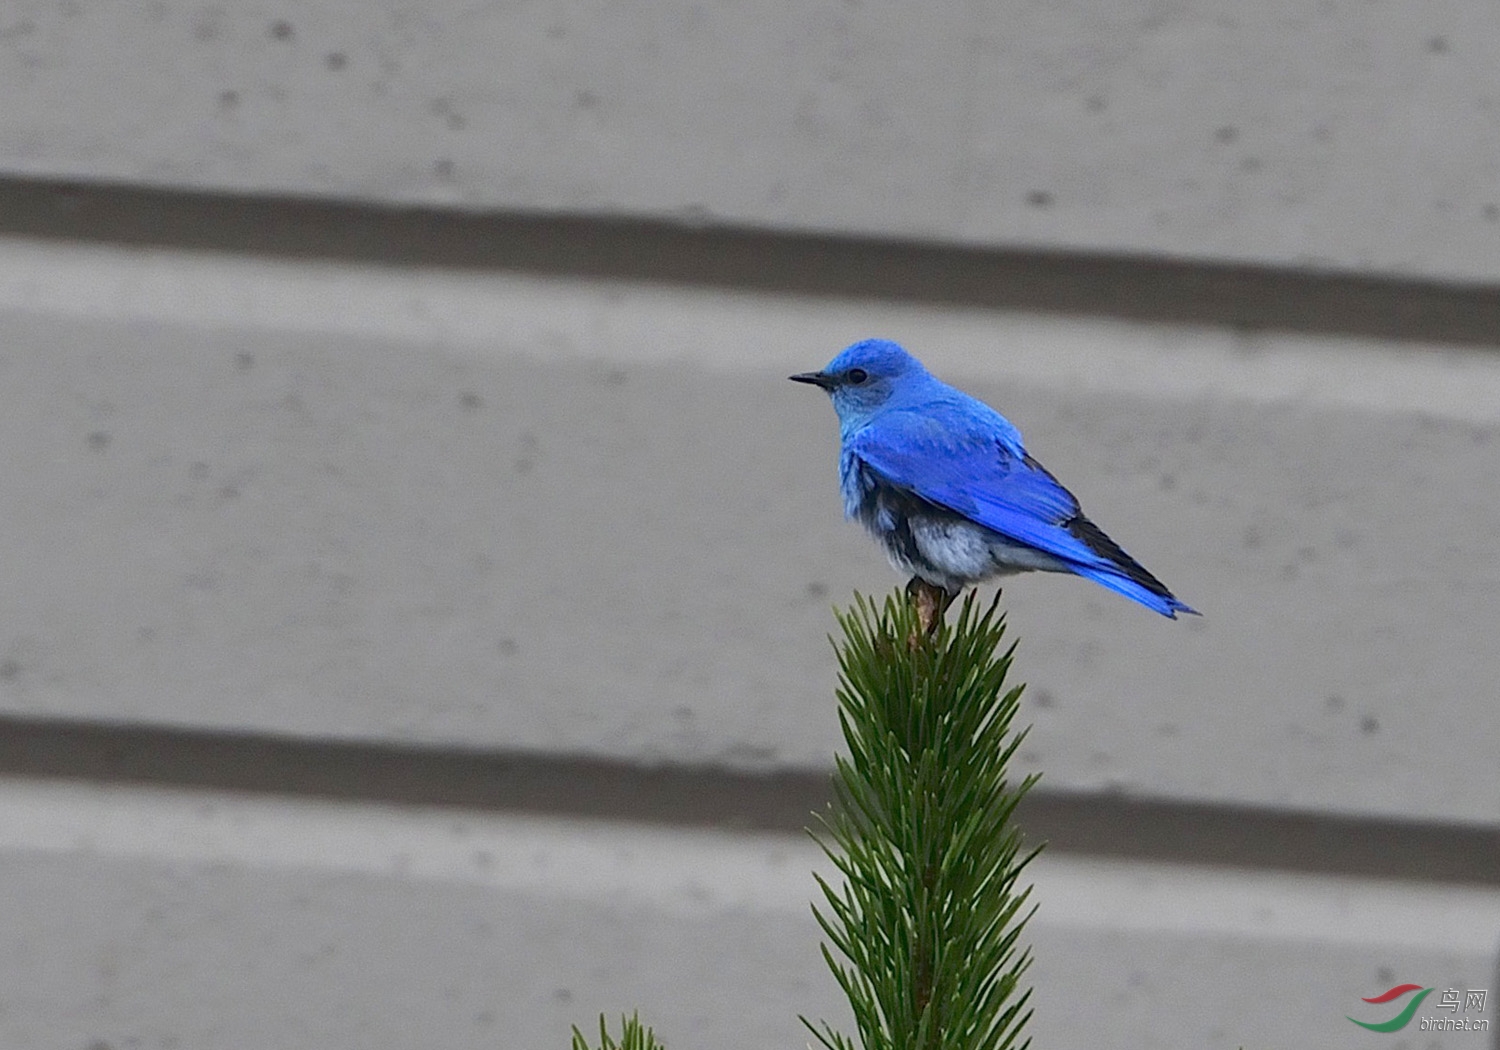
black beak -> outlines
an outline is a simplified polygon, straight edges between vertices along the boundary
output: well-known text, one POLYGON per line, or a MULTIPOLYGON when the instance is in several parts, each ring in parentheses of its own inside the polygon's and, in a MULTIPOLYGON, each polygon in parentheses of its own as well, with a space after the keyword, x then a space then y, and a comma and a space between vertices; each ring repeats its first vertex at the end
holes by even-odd
POLYGON ((820 371, 797 374, 787 377, 792 381, 814 385, 826 390, 831 390, 835 384, 831 377, 820 371))

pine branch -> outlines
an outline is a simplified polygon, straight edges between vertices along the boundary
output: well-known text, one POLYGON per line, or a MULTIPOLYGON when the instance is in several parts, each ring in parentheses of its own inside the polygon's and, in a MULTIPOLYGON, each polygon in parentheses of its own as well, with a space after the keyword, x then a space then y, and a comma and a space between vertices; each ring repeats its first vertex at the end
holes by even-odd
MULTIPOLYGON (((618 1042, 609 1034, 605 1016, 601 1014, 599 1020, 600 1041, 597 1050, 663 1050, 662 1045, 656 1041, 652 1029, 641 1026, 637 1015, 622 1018, 622 1033, 618 1042)), ((576 1026, 572 1028, 573 1035, 572 1050, 593 1050, 589 1042, 576 1026)))
POLYGON ((1031 956, 1018 937, 1035 907, 1027 907, 1031 887, 1017 890, 1018 876, 1037 850, 1025 849, 1012 812, 1037 777, 1011 781, 1006 767, 1026 733, 1011 730, 1023 687, 1005 688, 1014 646, 999 653, 1005 625, 996 600, 982 612, 973 592, 966 597, 956 623, 925 632, 914 604, 892 595, 881 610, 862 595, 839 619, 844 641, 835 643, 840 662, 839 715, 848 754, 836 759, 836 799, 815 835, 844 880, 838 887, 818 878, 825 905, 813 911, 827 938, 823 955, 849 999, 859 1035, 858 1045, 828 1026, 803 1020, 826 1050, 1023 1050, 1030 990, 1019 988, 1031 956))

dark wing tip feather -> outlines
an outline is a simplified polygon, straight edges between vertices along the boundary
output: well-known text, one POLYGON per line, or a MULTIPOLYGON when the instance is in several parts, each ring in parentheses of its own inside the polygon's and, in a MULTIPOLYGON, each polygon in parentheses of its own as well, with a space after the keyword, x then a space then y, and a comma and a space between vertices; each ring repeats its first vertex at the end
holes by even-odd
POLYGON ((1079 513, 1062 523, 1062 527, 1106 562, 1121 575, 1156 595, 1179 606, 1181 611, 1194 612, 1187 607, 1180 604, 1164 585, 1085 516, 1079 513))

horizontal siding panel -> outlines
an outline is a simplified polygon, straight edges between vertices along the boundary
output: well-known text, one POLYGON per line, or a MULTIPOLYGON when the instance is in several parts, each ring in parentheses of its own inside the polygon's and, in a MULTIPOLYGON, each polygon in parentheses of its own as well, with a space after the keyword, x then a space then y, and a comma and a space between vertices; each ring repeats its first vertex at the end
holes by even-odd
MULTIPOLYGON (((838 992, 817 953, 810 869, 825 866, 805 837, 650 829, 642 825, 540 820, 471 812, 7 780, 0 801, 0 976, 4 989, 0 1041, 15 1050, 61 1046, 196 1046, 207 1050, 566 1046, 567 1025, 638 1008, 672 1048, 802 1046, 798 1012, 845 1023, 838 992)), ((1041 909, 1026 932, 1035 949, 1034 1044, 1051 1048, 1312 1045, 1332 1049, 1369 1047, 1369 1035, 1343 1018, 1370 1015, 1360 1000, 1399 981, 1492 990, 1500 900, 1495 891, 1303 876, 1254 875, 1159 864, 1103 863, 1052 853, 1032 870, 1041 909)), ((1423 1036, 1422 1046, 1468 1047, 1471 1035, 1423 1036)))
POLYGON ((825 769, 836 743, 829 604, 900 583, 837 506, 833 415, 821 398, 782 379, 872 329, 905 338, 939 370, 999 404, 1105 528, 1206 616, 1171 624, 1085 582, 1033 575, 1005 587, 1036 728, 1023 754, 1055 789, 1424 820, 1493 823, 1500 796, 1492 702, 1500 592, 1482 571, 1500 540, 1495 460, 1500 369, 1487 353, 1031 316, 558 279, 221 260, 211 255, 28 246, 0 269, 0 431, 7 448, 0 498, 6 535, 0 711, 19 717, 771 769, 825 769))
POLYGON ((1483 0, 1404 4, 1197 1, 1165 6, 1144 0, 979 5, 811 7, 783 2, 505 5, 325 1, 288 8, 262 0, 221 7, 170 0, 154 4, 9 4, 0 27, 0 171, 23 176, 482 210, 632 216, 981 245, 1150 254, 1395 273, 1469 282, 1495 281, 1500 205, 1495 188, 1500 15, 1483 0))

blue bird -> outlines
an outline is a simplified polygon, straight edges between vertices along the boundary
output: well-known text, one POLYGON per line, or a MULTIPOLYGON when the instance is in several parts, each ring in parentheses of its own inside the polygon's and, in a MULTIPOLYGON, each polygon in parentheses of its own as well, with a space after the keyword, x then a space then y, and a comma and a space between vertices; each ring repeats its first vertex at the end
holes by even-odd
POLYGON ((991 577, 1033 570, 1070 573, 1090 579, 1172 619, 1180 612, 1197 615, 1085 516, 1076 498, 1026 452, 1018 429, 987 405, 937 379, 895 342, 871 339, 850 345, 821 371, 794 375, 790 379, 827 390, 841 423, 840 480, 847 518, 859 520, 883 545, 893 566, 914 576, 909 591, 921 581, 943 592, 937 615, 966 586, 991 577))

